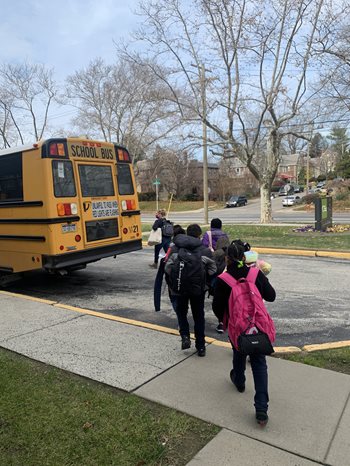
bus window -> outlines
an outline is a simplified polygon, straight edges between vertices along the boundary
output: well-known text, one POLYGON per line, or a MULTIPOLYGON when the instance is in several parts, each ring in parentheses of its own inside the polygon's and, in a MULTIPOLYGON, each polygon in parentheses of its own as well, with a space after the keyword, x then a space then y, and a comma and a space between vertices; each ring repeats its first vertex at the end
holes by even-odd
POLYGON ((55 197, 76 197, 76 190, 72 162, 70 161, 61 161, 53 160, 52 163, 53 176, 54 188, 54 193, 55 197))
POLYGON ((117 177, 119 193, 121 195, 130 195, 134 194, 134 188, 132 178, 130 171, 130 166, 127 164, 119 164, 121 163, 117 164, 117 177))
POLYGON ((114 191, 113 181, 111 167, 109 166, 87 165, 79 165, 79 173, 83 198, 84 197, 114 196, 115 192, 114 191))
POLYGON ((18 153, 10 156, 5 156, 1 157, 0 162, 0 201, 19 201, 23 200, 23 190, 22 167, 22 153, 18 153))

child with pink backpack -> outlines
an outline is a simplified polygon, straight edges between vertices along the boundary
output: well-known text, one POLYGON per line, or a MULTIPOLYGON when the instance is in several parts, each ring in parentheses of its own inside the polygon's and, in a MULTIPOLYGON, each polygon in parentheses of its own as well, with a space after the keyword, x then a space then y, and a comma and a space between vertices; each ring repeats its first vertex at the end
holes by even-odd
POLYGON ((230 373, 230 379, 240 393, 245 392, 245 375, 247 354, 249 353, 255 388, 254 403, 257 423, 264 426, 268 420, 268 379, 266 359, 265 355, 273 352, 272 344, 275 338, 275 330, 273 322, 266 309, 263 300, 271 302, 275 300, 276 295, 275 291, 262 271, 255 267, 248 267, 245 263, 245 255, 246 249, 244 243, 239 240, 235 240, 229 246, 227 252, 227 271, 218 276, 212 305, 214 313, 219 320, 227 328, 233 351, 233 368, 230 373))

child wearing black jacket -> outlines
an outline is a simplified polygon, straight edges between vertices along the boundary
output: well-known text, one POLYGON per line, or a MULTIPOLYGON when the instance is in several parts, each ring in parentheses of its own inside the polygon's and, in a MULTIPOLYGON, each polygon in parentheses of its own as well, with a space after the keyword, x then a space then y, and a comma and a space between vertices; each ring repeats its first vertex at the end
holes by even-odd
MULTIPOLYGON (((256 413, 256 418, 259 424, 263 425, 267 423, 268 419, 267 411, 269 398, 268 393, 268 380, 266 360, 265 355, 252 355, 250 358, 255 387, 255 393, 254 402, 256 413)), ((239 239, 232 242, 227 251, 227 272, 236 279, 244 278, 248 275, 249 269, 244 262, 244 257, 245 249, 244 244, 239 239)), ((212 306, 214 313, 220 322, 228 322, 228 303, 231 292, 231 287, 218 277, 217 280, 212 306)), ((245 392, 245 382, 246 356, 242 354, 232 345, 233 353, 233 368, 230 373, 230 377, 232 382, 240 393, 245 392)), ((255 283, 263 299, 271 302, 275 300, 276 294, 274 289, 265 275, 259 270, 255 283)))

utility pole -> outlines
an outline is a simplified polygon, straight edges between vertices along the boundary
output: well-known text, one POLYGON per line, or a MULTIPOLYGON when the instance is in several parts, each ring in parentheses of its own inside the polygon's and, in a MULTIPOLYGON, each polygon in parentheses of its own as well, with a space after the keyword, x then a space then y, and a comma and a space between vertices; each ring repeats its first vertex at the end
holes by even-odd
POLYGON ((204 223, 207 224, 209 223, 208 212, 208 169, 207 146, 207 127, 205 122, 206 118, 206 87, 205 68, 203 63, 199 64, 200 78, 201 93, 202 103, 202 127, 203 149, 203 191, 204 213, 204 223))
POLYGON ((308 141, 307 155, 306 168, 306 195, 310 194, 309 193, 309 187, 310 169, 309 165, 310 153, 310 141, 308 141))

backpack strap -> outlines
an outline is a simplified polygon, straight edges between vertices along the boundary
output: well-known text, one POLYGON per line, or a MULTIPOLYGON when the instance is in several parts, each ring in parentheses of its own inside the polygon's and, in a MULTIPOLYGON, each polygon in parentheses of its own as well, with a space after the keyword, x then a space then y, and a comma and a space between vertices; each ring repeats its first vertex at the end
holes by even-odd
POLYGON ((217 277, 221 279, 226 283, 232 288, 237 282, 237 281, 232 275, 227 272, 224 272, 217 277))
POLYGON ((209 241, 209 247, 212 251, 213 250, 212 239, 212 231, 210 230, 208 230, 207 233, 209 241))
POLYGON ((256 267, 250 267, 248 273, 246 277, 246 280, 250 282, 255 284, 259 271, 260 270, 256 267))

